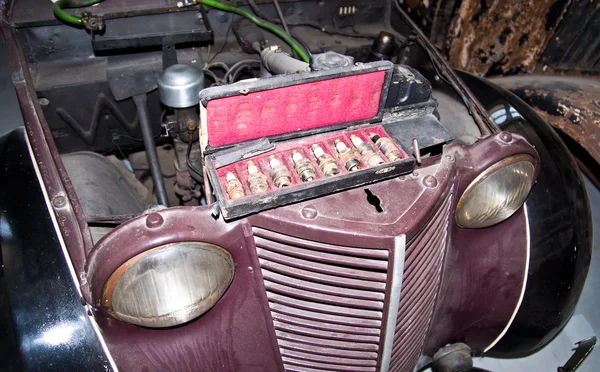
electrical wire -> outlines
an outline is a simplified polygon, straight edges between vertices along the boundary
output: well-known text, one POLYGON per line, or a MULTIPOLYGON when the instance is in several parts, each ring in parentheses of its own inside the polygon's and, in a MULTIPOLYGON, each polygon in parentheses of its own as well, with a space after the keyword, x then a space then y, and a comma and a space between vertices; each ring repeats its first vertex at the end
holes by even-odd
POLYGON ((301 39, 297 37, 292 34, 292 36, 294 36, 299 43, 301 43, 304 48, 307 52, 311 58, 312 61, 313 54, 308 45, 301 39))
POLYGON ((309 56, 296 40, 283 30, 271 23, 260 18, 248 11, 239 7, 216 0, 201 0, 202 4, 224 11, 234 13, 244 17, 256 24, 256 25, 273 33, 289 45, 305 63, 310 63, 310 58, 309 56))
POLYGON ((280 19, 282 25, 286 33, 291 35, 290 31, 287 24, 280 6, 278 0, 273 0, 274 5, 276 9, 276 11, 280 19))
POLYGON ((209 50, 209 54, 207 58, 207 64, 211 64, 211 63, 217 55, 221 53, 225 48, 227 44, 229 34, 232 28, 233 22, 233 16, 232 19, 228 27, 225 35, 225 39, 220 49, 211 57, 210 56, 210 48, 209 50))
POLYGON ((247 69, 252 76, 255 77, 255 73, 253 68, 249 65, 245 65, 241 68, 240 68, 232 74, 231 81, 232 83, 237 81, 237 80, 240 75, 240 73, 247 69))
POLYGON ((225 82, 224 81, 223 79, 216 76, 216 74, 209 70, 205 69, 203 69, 202 72, 207 75, 214 80, 217 85, 221 85, 225 82))
MULTIPOLYGON (((279 4, 278 0, 273 0, 274 5, 279 18, 285 32, 289 35, 293 37, 294 37, 290 31, 289 29, 281 8, 279 4)), ((297 41, 301 44, 301 46, 305 48, 305 43, 298 39, 297 41)), ((307 52, 309 55, 309 57, 312 61, 312 55, 308 49, 307 52)), ((292 57, 297 58, 298 57, 296 53, 294 52, 292 57)))
POLYGON ((53 12, 56 18, 62 22, 68 24, 79 27, 83 26, 82 20, 80 16, 72 15, 63 10, 69 8, 78 8, 90 6, 98 3, 104 0, 87 0, 83 1, 65 0, 59 0, 54 3, 53 8, 53 12))
POLYGON ((208 65, 204 66, 204 69, 209 70, 216 67, 220 67, 221 68, 226 72, 229 70, 229 66, 223 62, 217 61, 217 62, 206 64, 208 65))
POLYGON ((225 75, 222 79, 226 82, 229 82, 228 78, 236 74, 236 69, 245 67, 245 65, 249 65, 250 64, 255 63, 260 65, 261 61, 259 60, 250 59, 246 59, 238 62, 233 65, 225 75))
POLYGON ((203 173, 202 171, 197 169, 192 163, 190 158, 193 142, 193 135, 194 134, 190 133, 188 147, 186 157, 186 164, 189 172, 193 179, 200 183, 204 183, 204 178, 203 173))

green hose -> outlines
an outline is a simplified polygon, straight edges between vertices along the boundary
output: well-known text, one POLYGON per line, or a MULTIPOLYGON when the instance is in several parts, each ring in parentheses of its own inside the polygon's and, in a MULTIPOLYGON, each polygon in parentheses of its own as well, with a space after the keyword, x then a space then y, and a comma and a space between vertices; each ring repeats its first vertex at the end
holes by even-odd
POLYGON ((202 3, 208 6, 221 10, 238 14, 250 20, 258 26, 271 32, 278 36, 288 44, 298 55, 305 63, 310 63, 310 57, 302 47, 288 34, 276 26, 257 17, 250 12, 233 5, 221 2, 217 0, 201 0, 202 3))
POLYGON ((104 0, 87 0, 79 2, 80 1, 66 0, 59 0, 54 3, 53 8, 53 12, 56 18, 61 21, 68 24, 81 27, 83 25, 81 17, 72 15, 62 9, 69 8, 77 8, 91 6, 104 0))

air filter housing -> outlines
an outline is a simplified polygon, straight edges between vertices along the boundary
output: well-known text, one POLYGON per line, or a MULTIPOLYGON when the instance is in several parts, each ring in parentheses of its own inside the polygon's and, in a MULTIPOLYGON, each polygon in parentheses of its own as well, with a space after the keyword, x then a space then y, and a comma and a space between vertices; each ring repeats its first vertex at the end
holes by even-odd
POLYGON ((158 88, 160 101, 165 105, 174 108, 184 108, 194 106, 199 103, 199 93, 204 87, 204 77, 201 71, 191 66, 182 64, 176 64, 165 69, 158 77, 158 88))

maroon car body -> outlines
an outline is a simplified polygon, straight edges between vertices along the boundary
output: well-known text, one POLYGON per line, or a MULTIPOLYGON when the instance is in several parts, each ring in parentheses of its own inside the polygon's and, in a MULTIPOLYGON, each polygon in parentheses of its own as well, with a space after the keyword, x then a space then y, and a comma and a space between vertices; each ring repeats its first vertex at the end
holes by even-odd
MULTIPOLYGON (((474 108, 475 121, 482 121, 482 138, 469 145, 454 141, 444 146, 442 152, 423 159, 413 172, 382 182, 276 208, 231 221, 215 215, 214 205, 162 209, 123 222, 94 245, 86 217, 66 171, 41 108, 26 57, 11 19, 12 2, 4 2, 0 24, 31 150, 83 297, 82 302, 89 304, 114 365, 123 370, 269 371, 284 370, 412 371, 422 356, 430 357, 445 344, 464 342, 478 355, 492 349, 509 329, 524 300, 533 250, 527 204, 503 222, 483 229, 466 229, 458 226, 453 215, 460 197, 475 178, 492 165, 513 155, 528 154, 536 161, 536 179, 544 161, 525 133, 504 131, 484 116, 485 111, 457 78, 454 82, 474 108), (235 276, 228 290, 211 310, 186 324, 164 329, 143 328, 116 320, 101 306, 102 292, 107 279, 124 262, 149 249, 174 243, 204 241, 227 249, 235 262, 235 276), (367 201, 365 188, 379 199, 381 212, 367 201), (365 299, 355 293, 360 288, 372 293, 365 299)), ((584 275, 590 258, 584 254, 578 276, 584 275)), ((575 302, 581 289, 573 288, 575 302)), ((453 71, 445 74, 455 79, 453 71)))

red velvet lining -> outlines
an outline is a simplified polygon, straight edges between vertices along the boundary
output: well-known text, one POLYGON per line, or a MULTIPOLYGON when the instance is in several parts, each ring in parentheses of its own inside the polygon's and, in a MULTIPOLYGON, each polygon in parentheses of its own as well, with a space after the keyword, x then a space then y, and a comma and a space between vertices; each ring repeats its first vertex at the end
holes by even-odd
POLYGON ((207 125, 208 143, 212 148, 264 137, 369 119, 377 115, 379 108, 382 87, 386 71, 378 71, 364 74, 348 76, 315 82, 211 100, 207 105, 207 125))
MULTIPOLYGON (((277 158, 287 167, 290 172, 292 183, 288 188, 300 187, 305 184, 326 178, 321 171, 311 150, 312 144, 318 144, 322 149, 336 160, 341 176, 349 173, 338 158, 334 143, 335 139, 339 139, 345 143, 348 148, 353 148, 349 135, 356 135, 364 141, 372 143, 369 137, 370 132, 376 134, 383 138, 391 138, 381 126, 376 125, 348 132, 344 131, 323 134, 277 143, 275 150, 219 168, 216 172, 224 195, 226 188, 226 174, 230 172, 235 174, 244 188, 245 198, 258 196, 251 194, 247 183, 248 175, 247 165, 249 160, 253 160, 261 172, 266 175, 269 189, 264 195, 280 190, 273 185, 270 175, 269 157, 273 155, 277 158), (302 182, 294 169, 294 163, 290 155, 293 149, 300 151, 312 164, 316 172, 316 177, 315 181, 302 182)), ((386 156, 374 146, 377 152, 385 162, 389 162, 386 156)), ((360 158, 362 170, 372 168, 360 158)), ((401 152, 402 159, 407 158, 407 154, 396 144, 397 149, 401 152)), ((327 177, 333 181, 337 176, 327 177)))

